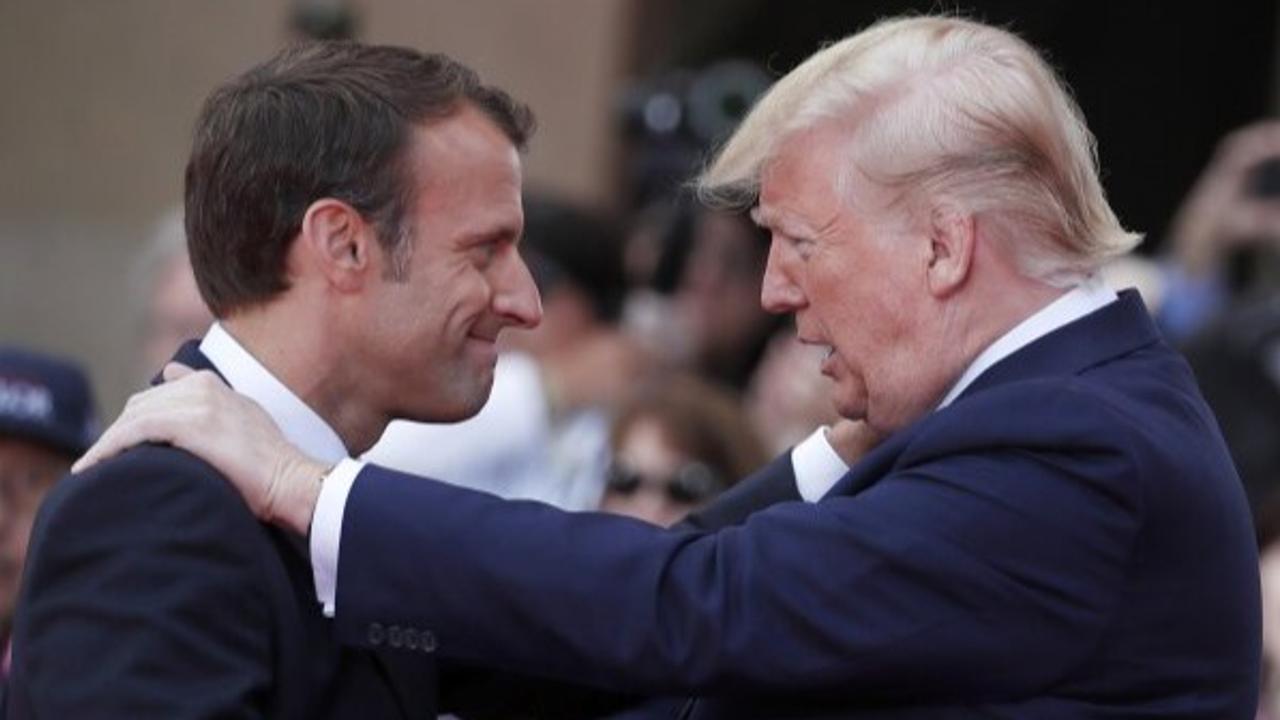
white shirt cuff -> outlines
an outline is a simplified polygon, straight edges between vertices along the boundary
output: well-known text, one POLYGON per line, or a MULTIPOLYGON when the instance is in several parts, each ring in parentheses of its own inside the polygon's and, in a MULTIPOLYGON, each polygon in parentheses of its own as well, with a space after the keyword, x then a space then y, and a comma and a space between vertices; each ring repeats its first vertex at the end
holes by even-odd
POLYGON ((340 539, 346 501, 356 477, 364 467, 364 463, 349 458, 340 461, 328 475, 323 483, 312 520, 309 543, 313 573, 317 596, 326 617, 334 617, 336 600, 336 586, 340 539))
POLYGON ((831 445, 827 437, 828 426, 821 426, 792 450, 791 461, 799 494, 806 502, 815 502, 821 499, 841 477, 847 473, 849 468, 831 445))

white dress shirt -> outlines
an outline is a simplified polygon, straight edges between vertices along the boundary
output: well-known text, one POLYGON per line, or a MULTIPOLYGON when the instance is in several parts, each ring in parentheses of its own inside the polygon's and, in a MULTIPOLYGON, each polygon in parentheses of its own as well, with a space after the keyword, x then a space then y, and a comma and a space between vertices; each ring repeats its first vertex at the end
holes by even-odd
MULTIPOLYGON (((1118 296, 1095 275, 1023 321, 997 340, 976 357, 945 396, 938 408, 949 404, 980 375, 994 364, 1037 339, 1116 300, 1118 296)), ((318 597, 327 616, 333 617, 336 595, 336 573, 343 513, 346 500, 356 476, 365 465, 360 462, 344 458, 327 478, 321 490, 311 528, 311 552, 318 597)), ((826 426, 817 430, 793 449, 791 459, 799 493, 804 500, 815 503, 849 470, 826 438, 826 426)))
MULTIPOLYGON (((218 323, 214 323, 200 344, 199 349, 221 374, 235 391, 257 402, 268 414, 280 429, 287 440, 308 455, 324 463, 337 463, 349 455, 347 448, 334 430, 315 412, 273 375, 218 323)), ((314 536, 311 543, 316 586, 321 587, 324 582, 333 585, 332 571, 329 577, 322 577, 318 574, 326 567, 336 568, 336 541, 333 553, 335 562, 331 565, 315 561, 316 544, 314 536)), ((338 507, 337 523, 340 528, 342 507, 338 507)), ((355 476, 352 472, 347 482, 348 488, 355 476)))

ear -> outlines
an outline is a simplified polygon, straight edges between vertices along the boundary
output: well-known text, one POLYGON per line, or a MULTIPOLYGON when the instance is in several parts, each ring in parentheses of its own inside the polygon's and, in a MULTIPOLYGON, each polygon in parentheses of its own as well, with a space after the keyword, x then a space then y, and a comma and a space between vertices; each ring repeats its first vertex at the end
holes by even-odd
POLYGON ((362 288, 373 271, 373 245, 376 239, 373 229, 354 208, 344 202, 331 198, 324 198, 311 204, 304 215, 298 240, 305 264, 313 268, 328 281, 330 286, 342 292, 352 292, 362 288))
POLYGON ((945 202, 934 207, 931 213, 929 228, 929 261, 927 271, 927 282, 930 293, 939 299, 951 296, 963 286, 969 275, 974 255, 976 236, 974 217, 953 203, 945 202))

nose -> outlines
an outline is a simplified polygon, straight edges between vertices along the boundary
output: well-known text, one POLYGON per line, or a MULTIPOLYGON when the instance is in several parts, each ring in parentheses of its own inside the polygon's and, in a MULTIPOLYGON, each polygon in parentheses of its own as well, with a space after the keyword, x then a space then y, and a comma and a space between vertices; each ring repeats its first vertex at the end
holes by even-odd
POLYGON ((536 327, 542 320, 542 309, 540 296, 529 269, 517 251, 512 247, 507 255, 507 260, 493 281, 494 295, 492 299, 492 307, 495 313, 504 319, 508 325, 520 328, 529 329, 536 327))
POLYGON ((778 314, 795 312, 804 306, 804 295, 801 289, 792 279, 790 264, 783 256, 788 252, 777 239, 771 241, 761 291, 761 305, 767 312, 778 314))

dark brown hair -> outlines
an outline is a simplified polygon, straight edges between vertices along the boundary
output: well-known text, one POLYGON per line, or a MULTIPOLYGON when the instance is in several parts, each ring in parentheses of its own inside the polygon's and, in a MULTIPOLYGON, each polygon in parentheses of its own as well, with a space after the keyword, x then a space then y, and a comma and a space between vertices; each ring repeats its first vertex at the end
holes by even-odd
POLYGON ((669 443, 694 461, 705 463, 730 486, 755 470, 767 460, 763 446, 732 391, 683 372, 648 378, 618 411, 611 429, 610 442, 615 451, 634 425, 645 418, 657 421, 669 443))
POLYGON ((534 128, 531 111, 501 90, 481 83, 474 71, 442 54, 426 54, 410 49, 343 41, 307 43, 290 47, 213 92, 204 105, 196 125, 192 153, 185 173, 185 221, 192 264, 200 293, 216 317, 268 299, 287 288, 283 262, 309 205, 327 196, 349 203, 377 228, 379 240, 395 259, 404 259, 409 243, 401 223, 415 182, 405 157, 412 129, 420 123, 449 116, 469 103, 484 112, 521 149, 534 128))

